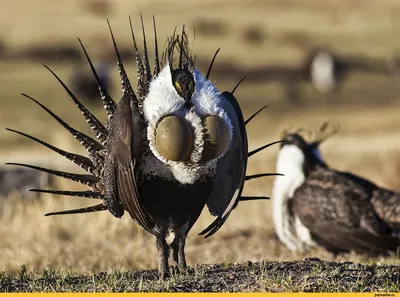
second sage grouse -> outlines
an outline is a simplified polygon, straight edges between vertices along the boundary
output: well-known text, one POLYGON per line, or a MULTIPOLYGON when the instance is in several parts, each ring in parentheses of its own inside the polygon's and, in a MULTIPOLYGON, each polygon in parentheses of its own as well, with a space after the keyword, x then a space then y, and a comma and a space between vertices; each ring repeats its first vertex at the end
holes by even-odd
POLYGON ((365 179, 347 172, 340 172, 329 167, 322 158, 318 147, 328 135, 322 136, 314 142, 308 142, 298 133, 288 133, 284 139, 277 160, 277 169, 285 176, 276 178, 273 188, 273 210, 275 230, 281 241, 291 250, 302 250, 314 246, 321 246, 334 253, 354 251, 369 253, 384 253, 388 251, 395 251, 400 244, 400 194, 384 189, 365 179))
POLYGON ((117 218, 123 216, 125 211, 141 226, 156 237, 160 272, 163 277, 168 275, 169 247, 173 252, 173 258, 180 268, 186 268, 184 248, 187 235, 206 205, 216 220, 199 235, 211 236, 220 229, 240 200, 250 200, 256 197, 241 197, 245 180, 260 176, 245 176, 248 156, 260 150, 249 153, 245 125, 251 119, 244 121, 240 107, 232 92, 220 93, 209 79, 214 58, 205 77, 195 67, 188 45, 187 35, 183 29, 181 34, 175 34, 168 39, 161 59, 159 59, 155 22, 153 18, 155 41, 155 58, 154 73, 150 68, 144 27, 142 22, 144 45, 144 55, 140 56, 131 25, 137 68, 138 79, 135 93, 126 74, 110 27, 121 80, 122 98, 117 104, 110 97, 102 84, 85 49, 81 43, 98 86, 108 118, 107 124, 103 125, 91 112, 87 110, 54 72, 49 69, 79 108, 96 137, 96 140, 74 129, 36 100, 26 95, 50 114, 74 136, 89 151, 89 158, 62 150, 29 135, 13 130, 45 146, 67 158, 88 172, 84 175, 58 171, 22 164, 15 165, 28 166, 88 185, 92 190, 79 192, 35 189, 33 191, 101 199, 103 203, 82 209, 54 212, 46 215, 83 213, 108 210, 117 218), (174 232, 174 239, 170 247, 165 240, 170 232, 174 232), (178 53, 178 59, 173 59, 178 53))

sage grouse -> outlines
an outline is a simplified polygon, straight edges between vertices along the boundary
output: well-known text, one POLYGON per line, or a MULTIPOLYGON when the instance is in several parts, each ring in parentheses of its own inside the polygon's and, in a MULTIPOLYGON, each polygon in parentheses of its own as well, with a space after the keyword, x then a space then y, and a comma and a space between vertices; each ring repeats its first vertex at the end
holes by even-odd
POLYGON ((400 194, 379 187, 367 180, 350 173, 337 171, 329 167, 322 158, 318 147, 326 137, 321 137, 316 141, 309 143, 298 133, 289 133, 284 139, 277 160, 277 170, 285 175, 276 177, 273 187, 273 206, 274 224, 276 232, 281 241, 291 250, 303 250, 313 246, 320 246, 336 254, 341 252, 380 253, 396 250, 400 243, 400 194))
MULTIPOLYGON (((245 180, 268 174, 245 177, 248 156, 270 145, 249 153, 245 125, 251 118, 245 122, 240 107, 232 92, 220 93, 208 79, 214 58, 205 77, 195 68, 194 61, 188 47, 188 39, 183 27, 182 34, 174 34, 168 39, 161 59, 159 59, 155 21, 153 17, 155 41, 155 62, 153 74, 150 68, 144 27, 142 22, 144 45, 143 59, 139 54, 131 22, 131 28, 136 59, 138 79, 135 93, 126 73, 110 26, 110 31, 117 59, 122 89, 122 99, 116 104, 105 90, 84 47, 79 40, 97 83, 109 121, 105 126, 87 110, 54 72, 49 69, 79 108, 97 139, 92 138, 74 129, 36 100, 24 94, 45 110, 71 133, 89 151, 89 158, 62 150, 24 133, 11 130, 38 142, 72 161, 89 173, 83 175, 52 170, 24 164, 13 164, 42 170, 90 186, 92 190, 80 192, 36 189, 31 191, 103 199, 103 203, 86 208, 49 213, 48 215, 83 213, 108 210, 117 218, 122 217, 125 211, 144 229, 155 236, 159 260, 159 269, 162 277, 168 275, 169 247, 173 252, 173 257, 179 268, 184 269, 186 265, 184 250, 186 237, 206 204, 216 218, 210 226, 199 234, 209 237, 220 229, 240 200, 245 180), (174 239, 170 247, 165 240, 170 232, 174 232, 174 239)), ((257 197, 242 198, 249 201, 257 197)))

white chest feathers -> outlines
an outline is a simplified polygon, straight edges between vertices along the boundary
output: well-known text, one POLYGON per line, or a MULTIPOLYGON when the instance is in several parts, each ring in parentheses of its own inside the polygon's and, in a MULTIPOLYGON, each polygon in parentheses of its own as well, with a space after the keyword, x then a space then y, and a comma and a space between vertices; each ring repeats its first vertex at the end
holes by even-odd
POLYGON ((170 69, 167 64, 159 74, 150 84, 149 92, 143 103, 144 118, 147 126, 146 135, 149 145, 150 152, 145 156, 140 169, 144 176, 148 175, 161 177, 173 181, 177 181, 183 184, 192 184, 196 181, 201 180, 214 173, 217 158, 204 161, 202 157, 205 135, 203 121, 204 116, 211 115, 219 118, 223 120, 229 128, 230 134, 228 149, 232 139, 233 129, 230 119, 222 107, 222 101, 224 99, 214 85, 201 75, 199 71, 195 70, 193 76, 195 83, 195 89, 191 99, 192 107, 186 107, 184 99, 180 97, 173 86, 170 69), (182 118, 193 133, 191 150, 188 158, 184 160, 176 160, 172 161, 161 154, 156 145, 156 136, 157 126, 162 119, 168 116, 172 116, 182 118))
POLYGON ((275 231, 280 239, 289 249, 294 250, 302 249, 301 239, 297 235, 296 229, 298 229, 294 220, 289 211, 289 201, 292 197, 295 190, 302 185, 305 179, 303 171, 303 167, 305 160, 303 152, 296 145, 285 145, 280 151, 278 155, 276 168, 276 172, 284 174, 284 176, 277 176, 273 186, 273 216, 275 231))
POLYGON ((335 69, 334 70, 335 65, 332 56, 324 52, 319 52, 315 57, 312 62, 311 67, 311 76, 312 82, 317 91, 325 94, 333 91, 336 86, 335 69))
POLYGON ((277 200, 286 200, 290 199, 293 195, 294 191, 304 182, 305 178, 303 170, 305 159, 303 152, 295 145, 285 145, 280 151, 278 155, 276 167, 276 171, 283 174, 285 176, 277 176, 274 183, 273 194, 274 192, 274 198, 276 196, 280 198, 277 200))

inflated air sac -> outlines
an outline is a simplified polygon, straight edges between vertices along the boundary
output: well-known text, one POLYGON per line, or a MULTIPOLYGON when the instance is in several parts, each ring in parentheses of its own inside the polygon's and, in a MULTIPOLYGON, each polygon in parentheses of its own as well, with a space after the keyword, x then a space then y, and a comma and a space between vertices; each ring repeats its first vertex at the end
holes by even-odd
POLYGON ((183 118, 175 116, 165 116, 158 124, 156 130, 156 146, 160 154, 167 159, 171 161, 186 161, 188 160, 193 149, 193 132, 188 122, 183 118))
POLYGON ((205 161, 217 158, 224 154, 228 148, 230 140, 230 131, 229 127, 225 121, 221 118, 216 116, 208 116, 203 119, 203 126, 205 130, 204 143, 203 156, 203 160, 205 161))

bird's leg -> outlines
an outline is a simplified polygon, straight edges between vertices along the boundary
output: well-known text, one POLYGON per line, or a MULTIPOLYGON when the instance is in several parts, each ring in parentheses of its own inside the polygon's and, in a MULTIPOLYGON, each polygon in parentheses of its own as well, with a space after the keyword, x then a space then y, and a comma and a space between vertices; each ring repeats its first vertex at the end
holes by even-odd
POLYGON ((184 270, 187 268, 185 255, 184 250, 186 238, 186 235, 182 236, 179 236, 178 241, 178 266, 180 270, 184 270))
POLYGON ((168 264, 169 254, 169 250, 168 245, 164 237, 156 237, 156 245, 158 253, 159 263, 159 271, 162 279, 164 279, 169 276, 169 269, 168 264))
POLYGON ((177 234, 174 238, 173 242, 170 245, 171 250, 172 248, 172 256, 174 261, 177 266, 179 266, 178 251, 178 236, 177 234))
POLYGON ((174 261, 181 271, 185 270, 187 266, 186 263, 185 255, 184 251, 186 236, 178 233, 175 237, 171 245, 173 256, 174 261))

